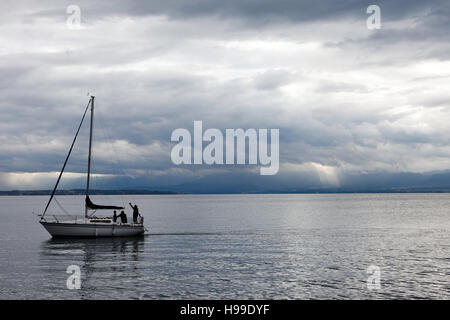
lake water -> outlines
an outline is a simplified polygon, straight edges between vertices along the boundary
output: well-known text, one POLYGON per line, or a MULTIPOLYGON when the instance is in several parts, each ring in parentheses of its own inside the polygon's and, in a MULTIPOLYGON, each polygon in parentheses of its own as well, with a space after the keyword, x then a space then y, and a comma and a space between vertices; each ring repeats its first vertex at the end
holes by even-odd
MULTIPOLYGON (((450 299, 450 194, 332 194, 327 195, 193 195, 93 196, 93 202, 115 204, 137 202, 151 234, 137 238, 90 239, 78 240, 52 240, 32 212, 41 213, 48 196, 0 197, 0 299, 358 299, 386 299, 415 298, 450 299), (81 272, 81 290, 69 290, 66 285, 68 265, 79 265, 81 272), (372 265, 380 269, 380 289, 369 290, 367 284, 367 268, 372 265)), ((83 213, 83 196, 59 196, 58 200, 69 213, 83 213)))

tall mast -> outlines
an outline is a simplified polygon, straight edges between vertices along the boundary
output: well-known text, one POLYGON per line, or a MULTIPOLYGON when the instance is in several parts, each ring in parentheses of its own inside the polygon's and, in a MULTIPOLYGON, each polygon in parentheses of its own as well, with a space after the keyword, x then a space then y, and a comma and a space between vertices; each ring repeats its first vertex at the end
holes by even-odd
MULTIPOLYGON (((90 128, 89 143, 88 164, 87 176, 86 193, 86 197, 90 196, 89 195, 90 180, 91 160, 92 139, 93 132, 93 128, 94 108, 94 102, 95 96, 91 96, 91 111, 90 128)), ((88 216, 88 208, 86 203, 85 210, 85 218, 89 217, 88 216)))

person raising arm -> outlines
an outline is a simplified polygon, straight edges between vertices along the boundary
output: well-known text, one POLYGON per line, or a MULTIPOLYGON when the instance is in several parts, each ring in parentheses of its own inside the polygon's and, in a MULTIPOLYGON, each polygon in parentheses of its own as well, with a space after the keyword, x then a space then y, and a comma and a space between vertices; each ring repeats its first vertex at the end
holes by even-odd
POLYGON ((139 210, 137 205, 132 206, 131 201, 129 204, 133 210, 133 223, 137 224, 138 222, 139 210))

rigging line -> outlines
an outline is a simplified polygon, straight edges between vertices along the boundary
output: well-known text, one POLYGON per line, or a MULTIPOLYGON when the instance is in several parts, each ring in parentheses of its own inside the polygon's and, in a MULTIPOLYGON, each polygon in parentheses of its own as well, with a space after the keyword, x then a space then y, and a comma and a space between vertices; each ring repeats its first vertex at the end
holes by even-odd
POLYGON ((88 103, 85 110, 82 118, 77 130, 73 141, 66 158, 63 166, 51 195, 49 200, 41 217, 41 221, 42 220, 54 196, 58 185, 65 168, 74 145, 83 122, 84 119, 87 112, 92 99, 93 98, 91 98, 88 103))
POLYGON ((93 217, 93 216, 96 212, 98 210, 94 210, 89 216, 89 218, 93 217))
POLYGON ((66 215, 71 216, 63 207, 59 202, 55 196, 54 198, 53 198, 59 207, 66 215))
MULTIPOLYGON (((100 137, 104 139, 106 137, 107 140, 107 135, 105 134, 105 130, 104 130, 101 118, 102 118, 101 114, 101 106, 97 100, 96 108, 97 112, 97 127, 98 131, 101 131, 102 136, 100 137)), ((101 188, 101 183, 100 183, 102 179, 101 176, 96 177, 95 174, 92 178, 93 187, 94 185, 97 189, 101 188)), ((100 194, 97 194, 96 197, 101 199, 101 200, 106 202, 110 201, 108 197, 104 197, 106 196, 100 192, 100 194)), ((97 170, 96 162, 94 160, 92 164, 93 170, 93 172, 101 172, 97 170)), ((110 147, 106 149, 110 150, 110 147)), ((106 143, 108 142, 106 139, 106 143)))

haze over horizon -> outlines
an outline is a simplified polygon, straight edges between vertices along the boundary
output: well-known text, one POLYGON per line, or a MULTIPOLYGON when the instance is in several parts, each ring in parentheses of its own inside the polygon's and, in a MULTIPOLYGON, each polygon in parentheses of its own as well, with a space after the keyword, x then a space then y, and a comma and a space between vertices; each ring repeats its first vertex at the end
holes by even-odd
MULTIPOLYGON (((134 1, 64 2, 50 1, 2 1, 0 7, 0 190, 52 189, 88 100, 87 92, 96 96, 93 168, 95 174, 92 189, 148 189, 184 192, 256 192, 318 190, 450 189, 450 96, 447 82, 450 77, 450 3, 446 1, 378 1, 371 3, 351 0, 310 2, 304 1, 134 1), (205 128, 280 129, 280 169, 276 176, 261 176, 257 165, 173 165, 170 156, 172 147, 171 134, 176 128, 186 128, 192 132, 194 120, 202 120, 205 128), (369 30, 366 26, 368 4, 380 5, 381 11, 381 29, 369 30), (81 28, 69 29, 67 7, 73 4, 81 8, 81 28)), ((84 188, 87 162, 88 122, 86 120, 61 183, 61 189, 84 188)))

